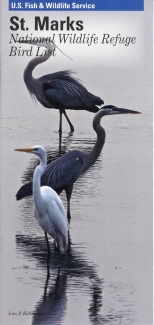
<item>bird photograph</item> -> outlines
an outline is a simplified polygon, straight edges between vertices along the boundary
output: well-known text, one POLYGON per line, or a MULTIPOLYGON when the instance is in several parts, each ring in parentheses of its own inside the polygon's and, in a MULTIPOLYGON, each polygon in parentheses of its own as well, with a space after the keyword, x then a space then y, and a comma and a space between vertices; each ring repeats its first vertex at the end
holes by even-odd
MULTIPOLYGON (((2 17, 1 76, 2 85, 1 112, 1 251, 2 258, 1 269, 1 289, 2 295, 0 324, 5 325, 48 325, 83 325, 122 324, 127 325, 152 324, 152 240, 153 236, 152 201, 152 103, 152 11, 151 0, 146 1, 144 11, 113 11, 81 10, 67 11, 56 8, 40 9, 37 2, 38 10, 24 10, 18 7, 19 3, 12 3, 11 10, 3 11, 2 17)), ((9 5, 2 1, 2 7, 9 5)))
POLYGON ((35 57, 29 62, 24 71, 24 81, 29 92, 32 98, 39 101, 43 106, 49 109, 53 109, 54 108, 59 110, 60 117, 59 124, 59 133, 63 132, 62 131, 62 115, 64 115, 68 123, 70 128, 70 132, 74 132, 74 127, 71 122, 67 115, 66 110, 85 110, 90 112, 95 113, 99 110, 99 106, 105 103, 101 98, 91 93, 83 86, 81 82, 72 76, 71 71, 68 70, 51 73, 38 78, 33 78, 33 71, 36 66, 44 62, 49 59, 52 55, 55 49, 55 45, 51 42, 47 42, 45 38, 42 42, 38 42, 30 40, 23 40, 21 44, 29 44, 47 48, 43 56, 35 57))
MULTIPOLYGON (((102 108, 95 116, 93 120, 93 128, 97 136, 95 144, 90 152, 82 152, 78 150, 73 150, 68 152, 56 159, 45 167, 42 173, 40 178, 42 186, 48 186, 52 188, 59 194, 65 189, 67 200, 67 217, 69 221, 71 219, 70 206, 70 202, 71 196, 73 189, 73 185, 81 175, 82 175, 95 163, 99 156, 105 143, 105 139, 106 135, 105 130, 101 125, 101 121, 102 117, 110 115, 125 114, 139 114, 140 112, 135 111, 127 109, 121 108, 111 105, 107 105, 102 108)), ((16 199, 20 200, 33 194, 33 181, 22 186, 19 190, 16 195, 16 199)))

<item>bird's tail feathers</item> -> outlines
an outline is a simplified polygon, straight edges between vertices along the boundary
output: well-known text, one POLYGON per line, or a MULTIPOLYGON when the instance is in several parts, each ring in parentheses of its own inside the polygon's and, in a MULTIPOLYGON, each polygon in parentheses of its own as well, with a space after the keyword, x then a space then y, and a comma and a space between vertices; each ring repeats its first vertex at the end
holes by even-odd
POLYGON ((20 200, 24 198, 32 195, 32 182, 30 182, 26 184, 21 187, 18 191, 16 195, 16 200, 20 200))
POLYGON ((59 235, 57 234, 58 245, 60 250, 60 253, 64 254, 67 250, 68 248, 68 235, 66 236, 63 234, 59 234, 59 235))
POLYGON ((87 111, 95 113, 99 111, 99 108, 95 105, 91 105, 93 106, 88 106, 90 107, 86 106, 86 109, 87 111))

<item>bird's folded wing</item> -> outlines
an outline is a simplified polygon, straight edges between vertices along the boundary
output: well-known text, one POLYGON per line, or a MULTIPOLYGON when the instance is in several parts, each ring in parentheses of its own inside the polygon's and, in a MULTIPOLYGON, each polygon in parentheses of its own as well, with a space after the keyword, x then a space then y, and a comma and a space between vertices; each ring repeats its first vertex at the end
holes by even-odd
POLYGON ((54 161, 47 166, 41 178, 41 185, 46 185, 51 187, 54 189, 72 185, 76 180, 79 176, 82 168, 83 163, 82 158, 78 157, 77 155, 72 157, 70 157, 72 156, 67 154, 67 156, 64 155, 57 160, 59 161, 54 161))
POLYGON ((98 97, 93 95, 90 92, 89 93, 85 87, 79 85, 81 84, 71 82, 67 80, 63 80, 57 79, 50 82, 50 88, 46 89, 45 92, 45 96, 49 102, 54 102, 66 107, 74 107, 98 105, 100 105, 104 102, 98 97))

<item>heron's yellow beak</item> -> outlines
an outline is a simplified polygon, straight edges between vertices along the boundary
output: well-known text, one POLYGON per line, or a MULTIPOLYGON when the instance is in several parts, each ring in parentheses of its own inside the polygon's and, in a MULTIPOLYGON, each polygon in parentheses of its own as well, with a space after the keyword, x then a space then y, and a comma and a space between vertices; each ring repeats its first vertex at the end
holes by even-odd
POLYGON ((32 148, 22 148, 20 149, 15 149, 15 151, 24 152, 30 152, 34 149, 32 148))

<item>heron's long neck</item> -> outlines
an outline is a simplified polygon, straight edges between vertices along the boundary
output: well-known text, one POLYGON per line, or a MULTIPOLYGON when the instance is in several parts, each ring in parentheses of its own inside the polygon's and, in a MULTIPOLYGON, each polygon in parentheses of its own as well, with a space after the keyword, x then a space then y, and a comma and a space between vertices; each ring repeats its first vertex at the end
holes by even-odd
POLYGON ((100 125, 100 123, 102 116, 106 115, 100 110, 96 115, 93 121, 93 127, 97 135, 97 139, 95 144, 92 150, 86 155, 86 159, 85 160, 86 162, 83 167, 84 170, 82 171, 84 172, 93 164, 94 164, 97 159, 99 156, 101 152, 105 142, 105 136, 106 136, 104 128, 100 125))
POLYGON ((48 51, 46 51, 45 55, 37 57, 36 57, 29 62, 24 72, 24 80, 28 89, 31 92, 29 93, 33 93, 33 83, 35 82, 35 78, 33 78, 32 73, 35 67, 40 64, 44 62, 49 59, 49 58, 51 55, 52 54, 48 51))
POLYGON ((34 200, 36 204, 36 199, 38 203, 41 199, 41 177, 47 165, 47 158, 46 156, 42 158, 41 157, 41 161, 40 165, 35 168, 33 179, 33 190, 34 200))

